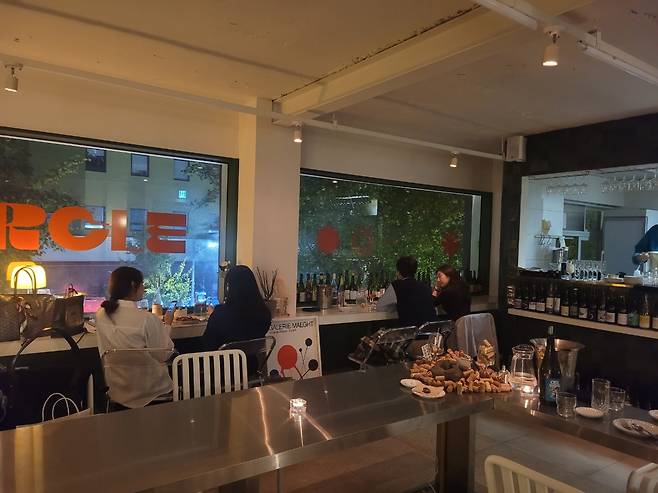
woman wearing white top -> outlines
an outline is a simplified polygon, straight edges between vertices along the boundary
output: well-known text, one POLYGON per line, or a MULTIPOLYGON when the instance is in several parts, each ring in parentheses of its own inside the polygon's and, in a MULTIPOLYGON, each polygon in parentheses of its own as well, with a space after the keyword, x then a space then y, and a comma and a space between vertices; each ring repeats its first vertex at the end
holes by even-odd
MULTIPOLYGON (((173 312, 167 312, 165 316, 165 325, 156 315, 138 308, 137 302, 143 298, 144 292, 143 275, 139 270, 131 267, 122 266, 112 272, 109 283, 109 299, 103 302, 96 314, 96 320, 98 347, 101 358, 106 351, 113 349, 173 349, 173 343, 170 337, 170 326, 173 319, 173 312)), ((112 365, 103 369, 109 394, 112 401, 129 408, 143 407, 159 396, 171 392, 173 385, 164 361, 158 361, 153 352, 131 354, 118 365, 112 365)))

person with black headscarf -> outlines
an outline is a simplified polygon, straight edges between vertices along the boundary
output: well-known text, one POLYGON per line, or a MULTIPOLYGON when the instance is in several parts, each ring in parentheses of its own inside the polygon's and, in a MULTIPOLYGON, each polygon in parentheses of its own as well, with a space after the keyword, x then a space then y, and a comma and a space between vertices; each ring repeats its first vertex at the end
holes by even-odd
POLYGON ((202 343, 205 350, 212 351, 227 343, 260 338, 264 337, 269 329, 271 321, 271 314, 264 301, 258 288, 254 274, 248 266, 238 265, 228 270, 225 283, 225 299, 224 303, 216 307, 209 318, 206 329, 202 337, 202 343))

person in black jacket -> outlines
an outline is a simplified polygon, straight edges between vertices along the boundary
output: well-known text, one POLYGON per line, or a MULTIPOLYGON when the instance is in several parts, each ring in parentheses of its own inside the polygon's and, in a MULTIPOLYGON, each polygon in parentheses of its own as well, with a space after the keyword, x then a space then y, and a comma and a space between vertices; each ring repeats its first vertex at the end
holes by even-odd
POLYGON ((455 321, 459 318, 470 313, 471 296, 468 284, 462 279, 459 273, 451 266, 446 264, 439 267, 436 272, 437 288, 433 291, 434 303, 435 306, 441 306, 451 320, 455 321))
POLYGON ((399 258, 396 264, 397 274, 397 279, 393 281, 377 304, 377 311, 397 311, 399 321, 401 326, 419 326, 426 322, 436 320, 436 312, 433 305, 432 292, 430 287, 414 278, 418 267, 417 259, 408 256, 399 258))
POLYGON ((225 302, 215 308, 208 321, 206 329, 202 337, 203 348, 207 351, 216 350, 225 343, 261 338, 265 336, 271 324, 271 314, 261 295, 254 274, 248 266, 238 265, 228 270, 225 283, 225 302))

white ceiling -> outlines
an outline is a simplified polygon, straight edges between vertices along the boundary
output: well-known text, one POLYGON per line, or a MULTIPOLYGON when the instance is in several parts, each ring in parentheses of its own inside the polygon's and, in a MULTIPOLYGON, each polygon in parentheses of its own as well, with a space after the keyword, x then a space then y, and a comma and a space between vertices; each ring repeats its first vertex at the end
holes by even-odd
MULTIPOLYGON (((0 0, 0 52, 3 63, 15 57, 210 97, 242 102, 256 96, 274 99, 339 70, 474 8, 469 0, 352 0, 310 1, 276 0, 155 0, 96 2, 85 0, 0 0)), ((480 49, 480 55, 438 66, 426 79, 343 109, 336 114, 339 123, 496 153, 502 136, 537 132, 658 111, 658 88, 583 55, 568 34, 560 40, 561 64, 555 69, 542 68, 540 62, 547 36, 521 29, 480 49)), ((658 67, 658 0, 596 0, 589 5, 564 16, 586 29, 601 28, 605 40, 658 67)), ((478 7, 476 15, 487 10, 478 7)))

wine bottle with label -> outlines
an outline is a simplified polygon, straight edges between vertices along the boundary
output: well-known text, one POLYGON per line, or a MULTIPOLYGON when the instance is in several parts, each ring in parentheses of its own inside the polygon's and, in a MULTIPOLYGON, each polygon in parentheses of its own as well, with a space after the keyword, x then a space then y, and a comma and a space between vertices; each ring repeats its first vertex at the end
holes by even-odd
POLYGON ((317 303, 318 299, 318 291, 317 274, 313 273, 312 289, 311 296, 311 300, 313 304, 317 303))
POLYGON ((528 310, 532 311, 536 311, 537 297, 536 285, 532 284, 530 292, 528 308, 528 310))
POLYGON ((649 309, 649 305, 648 294, 645 292, 642 298, 642 301, 639 312, 639 327, 645 329, 649 329, 651 326, 651 317, 649 309))
POLYGON ((634 295, 630 293, 628 304, 628 327, 639 328, 639 317, 638 304, 636 303, 636 299, 634 295))
POLYGON ((578 318, 581 319, 587 319, 588 308, 587 301, 587 295, 584 289, 581 289, 580 292, 579 299, 578 318))
POLYGON ((544 286, 540 285, 538 288, 538 293, 537 297, 536 310, 538 312, 542 312, 542 313, 546 311, 546 296, 544 286))
POLYGON ((570 301, 569 310, 569 318, 578 318, 579 310, 579 288, 571 288, 569 296, 570 301))
POLYGON ((599 298, 597 306, 597 322, 606 322, 606 294, 604 289, 602 289, 599 298))
POLYGON ((568 288, 565 288, 562 295, 561 300, 561 306, 560 315, 566 317, 568 317, 570 312, 570 305, 569 292, 568 288))
POLYGON ((297 286, 297 303, 301 305, 305 303, 306 301, 306 293, 305 286, 303 278, 303 274, 299 274, 299 282, 297 286))
POLYGON ((560 315, 561 310, 561 306, 562 300, 560 291, 559 286, 555 289, 554 293, 553 310, 553 314, 558 315, 560 315))
POLYGON ((607 297, 606 308, 606 323, 616 324, 616 319, 617 315, 614 297, 614 293, 610 293, 607 297))
POLYGON ((555 294, 554 287, 553 283, 549 283, 548 288, 546 295, 545 306, 545 312, 548 313, 553 313, 553 309, 555 300, 555 294))
POLYGON ((617 318, 617 324, 621 326, 628 326, 628 311, 626 301, 624 296, 620 296, 618 301, 617 318))
POLYGON ((540 369, 540 400, 544 403, 555 406, 557 393, 560 391, 561 381, 561 370, 559 364, 558 355, 555 346, 554 326, 549 326, 544 357, 540 369))

